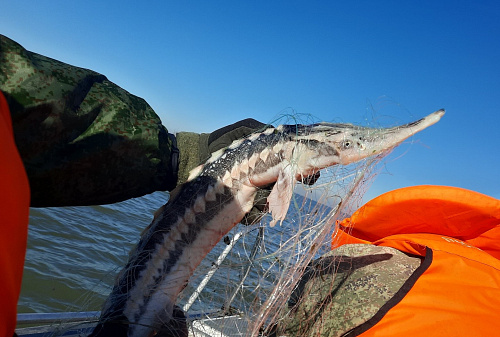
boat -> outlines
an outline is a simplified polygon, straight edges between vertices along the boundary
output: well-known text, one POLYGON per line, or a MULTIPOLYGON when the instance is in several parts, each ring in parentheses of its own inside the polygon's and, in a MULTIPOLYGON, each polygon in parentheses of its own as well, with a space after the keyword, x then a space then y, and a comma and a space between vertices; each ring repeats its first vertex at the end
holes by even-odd
MULTIPOLYGON (((100 313, 99 311, 91 311, 87 312, 38 313, 30 313, 18 314, 18 327, 15 331, 19 337, 48 337, 52 336, 81 337, 89 335, 97 323, 100 313)), ((240 337, 246 335, 248 324, 248 319, 239 314, 224 315, 222 311, 214 312, 208 313, 192 313, 188 315, 189 325, 189 337, 207 337, 211 336, 226 337, 240 337)))

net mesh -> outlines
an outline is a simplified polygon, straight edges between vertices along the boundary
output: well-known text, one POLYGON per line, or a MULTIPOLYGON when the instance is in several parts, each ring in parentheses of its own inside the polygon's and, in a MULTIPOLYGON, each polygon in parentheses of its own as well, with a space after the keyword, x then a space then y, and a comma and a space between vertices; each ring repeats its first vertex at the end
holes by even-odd
MULTIPOLYGON (((246 336, 273 335, 272 328, 286 317, 291 309, 288 304, 307 267, 311 262, 330 250, 332 234, 335 230, 336 222, 348 216, 361 205, 365 193, 377 170, 377 164, 387 153, 346 166, 335 166, 322 170, 320 179, 312 186, 298 184, 285 220, 280 224, 270 228, 271 215, 265 215, 259 223, 251 226, 236 225, 203 260, 176 303, 187 313, 191 333, 200 336, 246 336), (237 315, 239 322, 237 326, 226 317, 237 315), (198 324, 203 319, 203 325, 198 324)), ((105 288, 111 290, 114 278, 110 275, 119 270, 124 263, 118 263, 112 272, 109 267, 105 268, 106 280, 99 279, 90 293, 88 287, 82 291, 76 305, 85 310, 99 310, 96 299, 104 301, 105 288)), ((276 120, 271 124, 313 124, 314 118, 293 113, 276 120)), ((145 205, 137 204, 130 205, 126 202, 121 210, 126 214, 131 208, 145 205)), ((127 239, 131 245, 136 238, 135 234, 127 239)), ((126 253, 119 258, 126 262, 126 253)), ((64 326, 58 333, 68 331, 64 326)), ((72 304, 70 310, 75 311, 72 304)))
MULTIPOLYGON (((293 292, 307 267, 311 262, 330 250, 332 233, 334 232, 337 220, 342 220, 360 206, 365 192, 374 176, 376 165, 384 155, 346 166, 331 167, 321 172, 321 176, 314 186, 301 185, 297 188, 298 192, 294 194, 287 216, 283 223, 274 227, 268 225, 271 219, 269 215, 264 216, 260 224, 249 227, 238 225, 209 254, 190 280, 189 284, 179 298, 179 304, 190 314, 221 311, 225 314, 238 314, 240 320, 245 320, 244 331, 238 331, 235 335, 248 336, 256 336, 270 333, 269 328, 286 316, 289 309, 288 303, 293 292), (216 272, 201 290, 196 287, 203 283, 209 273, 216 272), (223 251, 231 247, 225 258, 223 251), (224 261, 216 261, 222 257, 224 261), (192 295, 196 294, 194 302, 192 295)), ((218 331, 224 331, 224 322, 217 318, 218 331)), ((199 327, 192 331, 205 331, 199 327)), ((228 320, 227 325, 234 324, 228 320)))

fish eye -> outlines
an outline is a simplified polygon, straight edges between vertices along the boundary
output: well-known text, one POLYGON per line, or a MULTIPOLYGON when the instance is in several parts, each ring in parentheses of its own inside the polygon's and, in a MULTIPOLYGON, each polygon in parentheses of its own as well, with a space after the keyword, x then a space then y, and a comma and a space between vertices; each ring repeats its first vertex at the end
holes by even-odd
POLYGON ((351 147, 352 143, 350 140, 345 140, 344 142, 343 140, 342 147, 345 149, 347 149, 351 147))

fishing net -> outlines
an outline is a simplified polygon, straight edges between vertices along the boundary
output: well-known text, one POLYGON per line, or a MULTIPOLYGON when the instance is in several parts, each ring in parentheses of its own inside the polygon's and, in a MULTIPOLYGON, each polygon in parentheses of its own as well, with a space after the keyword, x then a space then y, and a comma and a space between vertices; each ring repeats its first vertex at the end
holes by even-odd
MULTIPOLYGON (((334 166, 321 171, 321 178, 313 185, 299 184, 296 188, 286 219, 280 225, 270 226, 271 216, 266 214, 259 224, 251 226, 238 225, 210 252, 191 278, 188 285, 179 297, 178 304, 193 320, 190 332, 197 336, 249 336, 287 334, 292 309, 291 302, 295 308, 302 299, 296 297, 296 290, 311 263, 329 251, 337 220, 341 220, 349 215, 361 205, 365 193, 375 175, 377 164, 387 153, 346 166, 334 166)), ((284 124, 298 123, 299 116, 293 113, 284 124)), ((312 124, 309 117, 304 123, 304 116, 300 116, 302 124, 312 124)), ((296 332, 290 333, 294 335, 301 335, 296 332)))
POLYGON ((266 215, 259 224, 252 226, 237 225, 207 256, 195 273, 179 298, 179 304, 191 317, 199 319, 200 315, 208 320, 195 322, 192 326, 193 335, 217 335, 217 331, 223 335, 245 336, 272 335, 274 326, 289 316, 289 302, 308 265, 314 260, 330 250, 332 237, 337 220, 342 220, 360 206, 365 192, 374 175, 375 165, 382 156, 344 167, 338 166, 321 171, 321 177, 314 186, 298 186, 286 218, 280 225, 270 227, 271 215, 266 215), (236 315, 237 319, 225 319, 216 315, 236 315))
MULTIPOLYGON (((293 309, 307 298, 307 293, 297 297, 297 291, 310 271, 307 267, 330 250, 332 237, 337 221, 348 216, 361 205, 364 194, 376 173, 378 163, 387 153, 346 166, 334 166, 321 171, 321 178, 313 185, 297 184, 285 221, 273 227, 269 226, 271 215, 265 215, 259 223, 250 226, 236 225, 204 259, 179 297, 176 304, 185 312, 188 319, 190 333, 196 336, 249 336, 285 334, 298 335, 291 330, 293 309)), ((66 208, 62 213, 67 214, 80 227, 89 227, 87 220, 97 227, 96 219, 106 215, 119 213, 123 217, 100 220, 103 228, 109 228, 98 234, 85 234, 92 243, 90 254, 105 254, 114 250, 109 259, 114 261, 114 266, 96 264, 94 260, 79 256, 84 265, 94 268, 95 275, 82 284, 75 280, 68 287, 76 294, 71 305, 68 298, 57 305, 42 309, 49 311, 89 311, 102 309, 96 303, 103 303, 113 284, 114 276, 125 263, 129 250, 137 241, 137 234, 151 222, 151 214, 165 201, 139 198, 110 206, 66 208), (90 212, 102 213, 89 219, 80 218, 90 212), (123 223, 132 223, 129 227, 123 228, 123 223), (141 209, 142 213, 133 210, 141 209)), ((294 113, 273 122, 273 124, 310 124, 314 121, 308 116, 300 116, 294 113)), ((21 296, 20 307, 29 309, 31 299, 26 292, 21 296)), ((28 265, 37 263, 36 244, 32 244, 27 256, 34 259, 28 265)), ((55 261, 49 268, 54 268, 61 261, 55 261)), ((48 214, 42 213, 34 215, 42 218, 48 214)), ((68 329, 64 327, 58 331, 62 333, 68 329)), ((60 212, 54 209, 45 212, 60 212)), ((60 324, 54 321, 53 326, 60 324)), ((56 217, 64 215, 52 214, 56 217)))

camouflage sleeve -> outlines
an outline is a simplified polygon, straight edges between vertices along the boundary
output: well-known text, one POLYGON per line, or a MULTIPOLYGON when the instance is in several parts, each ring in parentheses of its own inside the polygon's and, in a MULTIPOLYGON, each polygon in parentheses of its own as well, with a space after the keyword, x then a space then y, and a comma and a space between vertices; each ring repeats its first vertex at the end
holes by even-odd
POLYGON ((7 37, 0 35, 0 88, 7 98, 11 112, 16 142, 29 178, 32 197, 31 206, 55 206, 100 204, 111 203, 139 196, 159 190, 171 190, 177 184, 175 139, 162 124, 158 116, 144 100, 127 92, 100 74, 90 70, 69 65, 29 51, 7 37))
POLYGON ((291 336, 344 336, 350 331, 371 319, 401 288, 422 262, 419 258, 409 256, 393 248, 363 244, 348 244, 340 247, 324 255, 309 265, 289 300, 288 307, 284 309, 281 320, 271 328, 270 336, 276 336, 284 335, 291 336))

